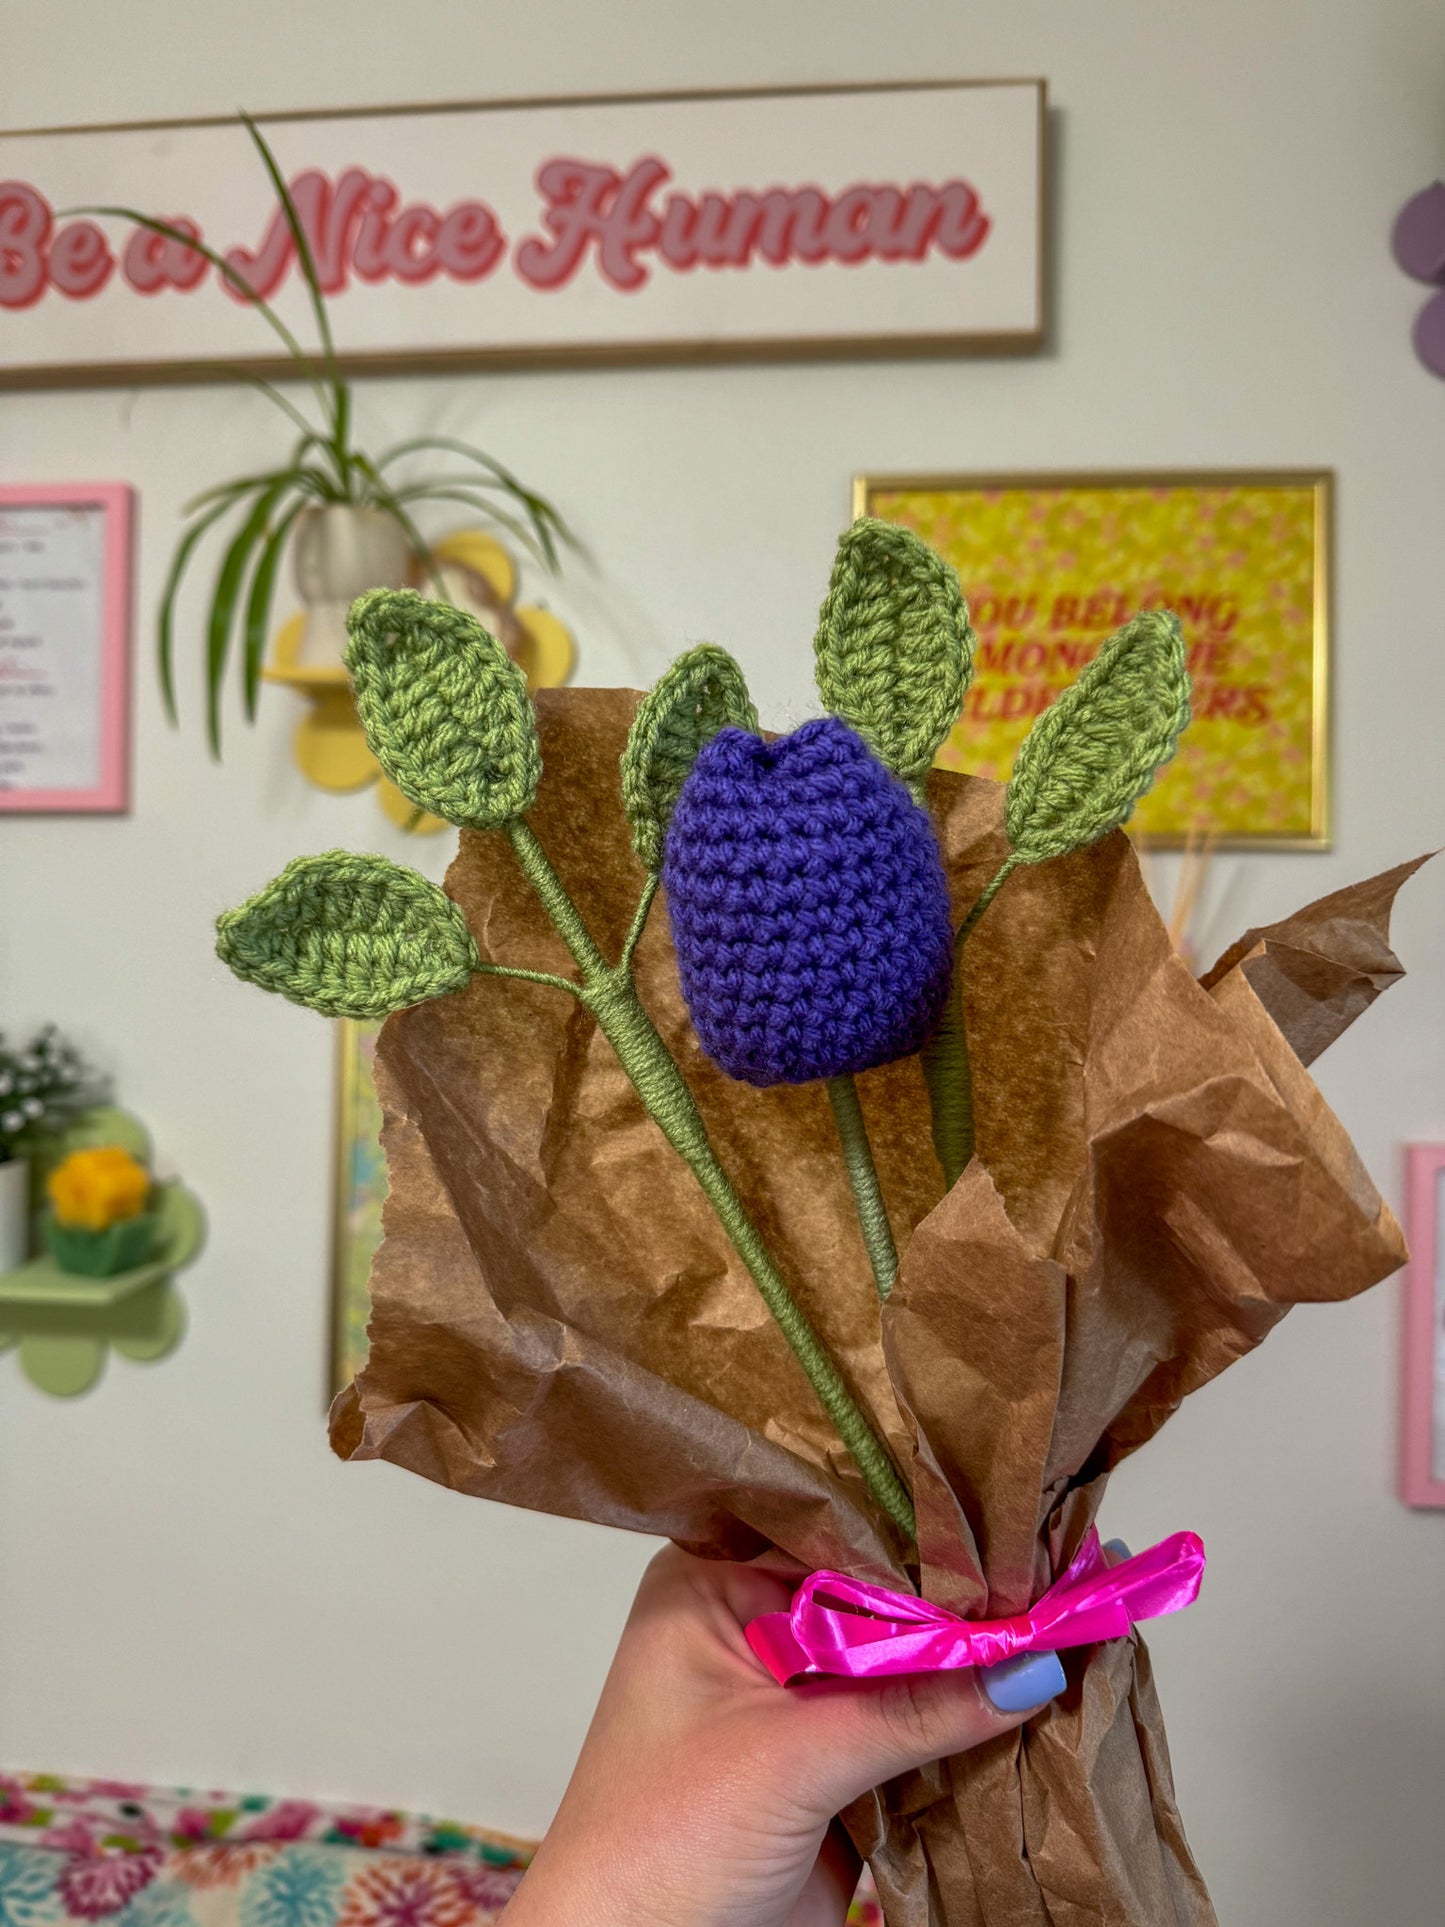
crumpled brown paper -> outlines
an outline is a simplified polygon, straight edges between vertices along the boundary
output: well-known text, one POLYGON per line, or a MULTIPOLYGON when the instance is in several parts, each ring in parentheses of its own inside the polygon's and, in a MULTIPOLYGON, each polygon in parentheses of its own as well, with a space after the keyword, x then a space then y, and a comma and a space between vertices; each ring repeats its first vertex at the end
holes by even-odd
MULTIPOLYGON (((656 911, 638 956, 640 994, 691 1082, 717 1148, 801 1302, 909 1478, 920 1522, 916 1562, 875 1506, 687 1169, 663 1141, 586 1012, 555 989, 492 979, 390 1019, 376 1052, 391 1189, 372 1285, 370 1362, 333 1408, 332 1443, 343 1457, 385 1458, 477 1496, 667 1535, 695 1551, 741 1559, 774 1545, 807 1567, 833 1566, 906 1587, 970 1616, 1023 1610, 1064 1566, 1094 1516, 1111 1466, 1150 1437, 1184 1398, 1260 1340, 1294 1302, 1348 1297, 1395 1270, 1406 1254, 1397 1225, 1303 1067, 1400 970, 1385 941, 1391 899, 1411 864, 1247 937, 1199 984, 1172 950, 1124 837, 1013 877, 966 947, 963 986, 974 1081, 978 1156, 946 1198, 931 1152, 926 1097, 915 1060, 867 1074, 860 1091, 903 1259, 897 1287, 880 1314, 822 1087, 755 1089, 726 1079, 701 1057, 681 1005, 665 914, 656 911)), ((1069 1690, 1019 1733, 876 1791, 845 1817, 873 1867, 890 1927, 1157 1927, 1214 1920, 1175 1808, 1163 1729, 1143 1641, 1137 1637, 1068 1655, 1069 1690)), ((617 955, 642 883, 618 800, 617 765, 636 695, 563 689, 538 696, 546 776, 532 821, 606 952, 617 955)), ((498 836, 465 834, 447 882, 488 958, 565 972, 568 957, 498 836)), ((1001 788, 985 780, 935 772, 930 798, 960 916, 1002 860, 1001 788)))

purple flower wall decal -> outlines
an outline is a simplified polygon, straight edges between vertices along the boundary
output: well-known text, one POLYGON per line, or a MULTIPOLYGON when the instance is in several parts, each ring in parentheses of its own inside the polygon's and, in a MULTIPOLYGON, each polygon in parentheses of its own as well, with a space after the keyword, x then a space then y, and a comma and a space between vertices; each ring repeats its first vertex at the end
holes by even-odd
MULTIPOLYGON (((1445 289, 1445 182, 1437 181, 1411 197, 1397 215, 1392 234, 1392 250, 1398 265, 1415 279, 1445 289)), ((1420 311, 1413 328, 1413 341, 1418 358, 1432 372, 1445 378, 1445 291, 1434 295, 1420 311)))

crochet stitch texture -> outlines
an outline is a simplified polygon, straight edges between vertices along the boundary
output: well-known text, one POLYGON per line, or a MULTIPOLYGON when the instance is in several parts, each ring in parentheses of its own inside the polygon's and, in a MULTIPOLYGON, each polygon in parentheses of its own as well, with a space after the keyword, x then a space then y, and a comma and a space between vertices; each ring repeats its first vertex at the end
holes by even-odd
POLYGON ((939 1016, 951 980, 952 936, 948 896, 937 843, 927 814, 846 723, 824 717, 770 743, 738 728, 725 727, 702 749, 678 799, 667 836, 663 870, 684 997, 703 1049, 731 1076, 758 1085, 815 1080, 859 1071, 918 1050, 939 1016))

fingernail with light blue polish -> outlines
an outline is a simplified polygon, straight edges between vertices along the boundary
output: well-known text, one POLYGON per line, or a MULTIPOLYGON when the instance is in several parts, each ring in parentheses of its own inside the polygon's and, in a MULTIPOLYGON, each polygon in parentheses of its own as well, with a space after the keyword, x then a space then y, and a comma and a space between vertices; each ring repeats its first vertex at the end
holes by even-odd
POLYGON ((1132 1555, 1126 1542, 1119 1538, 1115 1538, 1105 1542, 1103 1548, 1104 1552, 1111 1555, 1120 1560, 1129 1559, 1132 1555))
POLYGON ((980 1676, 986 1695, 997 1710, 1006 1713, 1022 1712, 1041 1706, 1064 1689, 1067 1680, 1057 1654, 1049 1651, 1023 1654, 981 1670, 980 1676))

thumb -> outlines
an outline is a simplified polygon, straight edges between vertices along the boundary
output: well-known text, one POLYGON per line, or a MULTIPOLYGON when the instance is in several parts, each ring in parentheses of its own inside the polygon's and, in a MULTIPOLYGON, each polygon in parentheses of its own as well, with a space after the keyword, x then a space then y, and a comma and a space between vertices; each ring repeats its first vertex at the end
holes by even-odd
POLYGON ((797 1725, 807 1731, 807 1759, 800 1767, 821 1811, 831 1815, 869 1789, 902 1773, 967 1750, 1014 1729, 1066 1687, 1065 1673, 1056 1653, 1025 1653, 991 1668, 904 1675, 876 1681, 822 1681, 790 1687, 790 1693, 809 1700, 808 1717, 797 1725))
MULTIPOLYGON (((1056 1652, 1024 1653, 992 1667, 902 1676, 871 1682, 824 1681, 789 1688, 791 1694, 813 1698, 807 1725, 814 1727, 816 1749, 805 1770, 819 1779, 819 1797, 832 1813, 888 1778, 961 1752, 1022 1725, 1030 1715, 1064 1690, 1067 1680, 1056 1652)), ((1103 1548, 1112 1566, 1131 1556, 1126 1542, 1112 1538, 1103 1548)))

